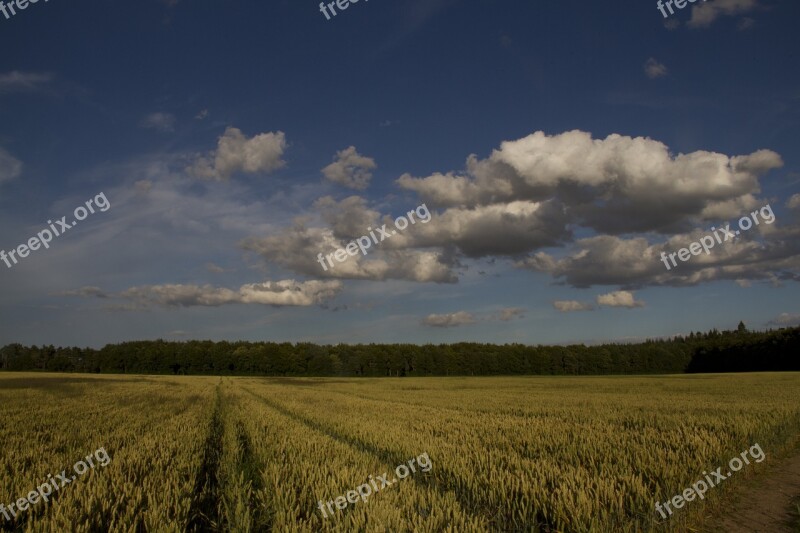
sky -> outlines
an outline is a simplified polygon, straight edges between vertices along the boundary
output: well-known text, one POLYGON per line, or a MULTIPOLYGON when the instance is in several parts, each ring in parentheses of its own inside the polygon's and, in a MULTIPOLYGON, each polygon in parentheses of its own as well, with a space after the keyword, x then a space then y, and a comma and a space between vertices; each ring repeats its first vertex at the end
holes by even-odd
POLYGON ((800 5, 790 0, 711 0, 660 9, 655 2, 432 0, 366 0, 327 7, 311 1, 203 0, 81 1, 48 0, 25 4, 0 15, 0 252, 0 343, 93 346, 131 340, 236 340, 321 343, 470 342, 544 344, 627 342, 745 324, 752 330, 800 325, 800 74, 796 33, 800 5))

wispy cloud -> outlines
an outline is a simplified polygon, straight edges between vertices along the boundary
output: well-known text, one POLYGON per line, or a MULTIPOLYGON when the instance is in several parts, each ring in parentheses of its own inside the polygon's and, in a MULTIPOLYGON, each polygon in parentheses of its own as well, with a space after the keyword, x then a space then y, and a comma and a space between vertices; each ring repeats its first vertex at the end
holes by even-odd
POLYGON ((63 291, 57 295, 62 296, 92 297, 102 298, 107 298, 108 294, 99 287, 91 286, 86 286, 79 289, 67 291, 63 291))
POLYGON ((16 158, 0 146, 0 183, 14 179, 20 176, 22 172, 22 162, 16 158))
POLYGON ((148 115, 142 119, 140 123, 141 127, 149 129, 154 129, 163 132, 173 132, 176 120, 175 116, 169 113, 157 112, 148 115))
POLYGON ((514 308, 506 308, 501 310, 498 319, 501 321, 508 321, 512 320, 516 318, 524 318, 526 309, 520 308, 512 307, 514 308))
POLYGON ((314 280, 302 282, 291 280, 283 280, 243 285, 237 290, 208 285, 174 284, 153 285, 132 287, 117 294, 109 294, 97 287, 85 287, 77 290, 61 293, 62 296, 73 296, 107 298, 118 298, 129 300, 133 305, 122 306, 126 309, 145 309, 153 307, 175 308, 180 307, 215 307, 234 304, 256 304, 278 306, 309 306, 322 303, 336 296, 342 290, 342 282, 336 280, 328 281, 320 281, 314 280))
POLYGON ((225 269, 213 263, 208 263, 207 265, 206 263, 206 268, 209 272, 214 273, 224 273, 225 269))
POLYGON ((10 73, 0 74, 0 93, 9 92, 28 92, 42 90, 43 86, 50 83, 55 77, 49 73, 22 72, 18 71, 11 71, 10 73))

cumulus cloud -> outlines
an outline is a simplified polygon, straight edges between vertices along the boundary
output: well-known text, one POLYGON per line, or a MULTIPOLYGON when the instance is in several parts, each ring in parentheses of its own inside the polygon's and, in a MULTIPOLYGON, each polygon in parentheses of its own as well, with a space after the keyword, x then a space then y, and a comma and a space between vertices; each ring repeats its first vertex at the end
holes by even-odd
POLYGON ((27 92, 39 90, 44 85, 50 83, 54 77, 51 73, 40 73, 12 71, 4 74, 0 74, 0 93, 11 92, 27 92))
POLYGON ((544 252, 539 252, 517 263, 519 267, 549 273, 557 278, 564 278, 569 285, 580 288, 586 288, 596 285, 618 285, 656 283, 661 279, 666 279, 669 274, 659 259, 661 247, 651 246, 645 238, 622 239, 614 236, 602 235, 578 240, 575 245, 575 251, 558 259, 544 252))
POLYGON ((140 126, 147 129, 154 129, 163 132, 173 132, 176 120, 175 116, 169 113, 157 112, 148 115, 143 118, 140 123, 140 126))
POLYGON ((719 279, 769 279, 773 283, 796 278, 800 251, 794 229, 762 224, 744 236, 667 271, 661 261, 661 253, 672 253, 703 237, 712 225, 739 217, 765 204, 759 197, 761 176, 784 163, 778 154, 765 148, 745 155, 728 155, 705 151, 673 154, 663 143, 647 138, 613 134, 600 139, 578 130, 555 135, 538 132, 517 140, 504 142, 485 160, 470 154, 463 172, 436 173, 419 179, 404 173, 396 182, 401 188, 419 195, 432 214, 427 222, 420 221, 370 249, 367 257, 359 254, 324 271, 317 256, 325 256, 385 223, 390 231, 396 216, 374 207, 363 197, 352 196, 339 200, 329 196, 318 199, 306 216, 297 218, 292 225, 245 239, 240 246, 259 255, 266 261, 314 278, 455 282, 463 258, 507 257, 518 267, 544 272, 571 286, 615 285, 618 290, 633 290, 649 285, 686 286, 719 279))
POLYGON ((788 201, 786 203, 786 207, 793 209, 800 207, 800 194, 794 194, 794 195, 790 197, 788 201))
POLYGON ((173 284, 153 285, 133 287, 114 295, 108 295, 98 288, 88 287, 67 293, 63 295, 123 298, 130 301, 135 305, 126 307, 140 309, 154 307, 214 307, 233 304, 256 304, 278 306, 309 306, 322 303, 336 296, 342 290, 342 282, 334 280, 325 281, 315 280, 301 282, 293 280, 284 280, 242 285, 238 290, 233 290, 209 285, 173 284))
POLYGON ((314 202, 313 206, 332 230, 334 237, 341 239, 355 239, 367 233, 367 228, 378 226, 380 215, 378 211, 368 208, 366 198, 358 196, 350 196, 338 202, 331 196, 321 198, 314 202))
POLYGON ((190 174, 199 178, 223 181, 229 179, 235 172, 243 172, 248 174, 263 173, 269 173, 284 166, 285 162, 281 159, 286 148, 285 134, 280 131, 260 134, 248 139, 238 128, 228 127, 218 141, 217 149, 210 152, 206 155, 197 157, 187 169, 190 174))
POLYGON ((294 280, 284 280, 276 282, 270 281, 258 284, 250 284, 242 286, 239 291, 242 303, 255 303, 267 305, 288 306, 308 306, 321 303, 334 297, 341 291, 342 285, 341 281, 331 280, 326 281, 314 280, 303 282, 298 282, 294 280))
POLYGON ((663 143, 647 138, 613 134, 603 139, 593 139, 589 133, 576 130, 550 136, 540 131, 516 141, 507 141, 487 159, 479 160, 474 154, 468 158, 465 173, 434 174, 425 178, 415 178, 406 174, 396 181, 400 187, 417 193, 431 206, 457 208, 482 206, 515 201, 546 201, 562 205, 570 221, 601 232, 615 234, 650 231, 666 233, 689 229, 692 221, 703 220, 704 211, 759 192, 759 176, 783 164, 779 154, 769 150, 760 150, 744 156, 731 156, 705 151, 673 155, 663 143))
POLYGON ((553 302, 554 308, 561 312, 565 312, 588 311, 594 310, 594 306, 590 303, 586 303, 574 300, 557 300, 553 302))
POLYGON ((337 238, 331 228, 309 227, 299 218, 292 226, 262 237, 251 237, 240 242, 243 249, 256 252, 267 261, 309 276, 344 279, 358 279, 378 281, 390 279, 398 279, 421 282, 453 283, 458 280, 453 270, 456 260, 447 254, 433 251, 413 250, 393 250, 374 247, 370 249, 367 256, 359 255, 349 257, 342 263, 334 261, 334 266, 325 271, 318 261, 318 254, 329 254, 346 245, 349 240, 337 238))
POLYGON ((667 74, 667 69, 665 65, 659 62, 655 58, 651 57, 645 62, 643 69, 645 73, 648 78, 653 79, 666 76, 667 74))
POLYGON ((556 202, 513 201, 512 202, 466 208, 452 208, 435 217, 427 224, 418 224, 414 231, 401 234, 392 244, 417 247, 438 247, 455 246, 459 252, 469 257, 480 257, 492 255, 513 255, 522 254, 537 248, 557 245, 572 236, 565 225, 567 220, 563 207, 556 202))
POLYGON ((431 327, 439 327, 443 328, 448 327, 455 327, 474 323, 475 319, 471 313, 464 311, 459 311, 459 312, 447 314, 430 314, 422 320, 422 324, 431 327))
POLYGON ((782 327, 787 327, 800 325, 800 314, 787 313, 783 313, 774 319, 769 321, 768 324, 770 325, 782 327))
POLYGON ((549 273, 574 287, 587 288, 596 285, 617 285, 623 288, 637 288, 649 285, 688 286, 719 280, 800 280, 800 228, 777 228, 761 224, 731 241, 725 241, 711 249, 709 255, 703 252, 686 262, 682 262, 668 271, 662 261, 661 253, 674 253, 708 234, 708 229, 697 229, 689 233, 675 235, 665 241, 652 244, 643 236, 625 239, 614 236, 602 235, 577 240, 572 250, 565 256, 558 258, 544 252, 539 252, 516 263, 518 267, 549 273))
POLYGON ((0 183, 14 179, 20 176, 22 172, 22 162, 13 156, 7 151, 0 146, 0 183))
POLYGON ((687 25, 692 28, 702 28, 710 26, 715 20, 722 16, 734 16, 746 13, 757 9, 759 6, 758 0, 711 0, 693 5, 691 17, 687 25))
POLYGON ((606 294, 597 296, 597 303, 602 306, 634 308, 644 306, 644 302, 635 300, 632 292, 628 291, 617 291, 606 294))
POLYGON ((365 199, 357 196, 352 196, 338 202, 331 197, 320 198, 313 204, 314 210, 326 225, 314 226, 310 217, 297 217, 291 226, 278 229, 263 236, 253 236, 243 240, 240 244, 243 249, 257 253, 268 262, 276 264, 307 276, 346 279, 382 280, 395 279, 423 282, 451 283, 458 280, 453 269, 459 264, 452 250, 426 250, 414 245, 413 236, 425 224, 418 222, 377 245, 373 243, 366 256, 359 253, 340 263, 334 260, 334 266, 327 265, 326 271, 318 261, 318 256, 331 254, 349 243, 386 223, 389 230, 392 226, 392 218, 369 208, 365 199))
POLYGON ((343 150, 338 151, 334 158, 334 162, 322 169, 323 175, 330 181, 352 189, 361 190, 366 189, 369 184, 372 175, 371 171, 378 167, 373 158, 361 156, 353 145, 343 150))

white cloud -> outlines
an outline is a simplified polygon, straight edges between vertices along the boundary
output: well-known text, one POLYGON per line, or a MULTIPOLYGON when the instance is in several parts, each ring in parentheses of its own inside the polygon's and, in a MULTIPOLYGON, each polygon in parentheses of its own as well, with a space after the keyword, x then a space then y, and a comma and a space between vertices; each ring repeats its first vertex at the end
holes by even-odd
POLYGON ((668 71, 665 65, 659 62, 655 58, 651 57, 644 63, 644 71, 648 78, 653 79, 666 76, 668 71))
POLYGON ((793 209, 800 207, 800 194, 794 194, 794 195, 790 197, 788 201, 786 203, 786 207, 793 209))
POLYGON ((350 256, 342 263, 334 261, 334 266, 324 270, 318 261, 318 254, 327 255, 346 245, 349 240, 336 238, 331 230, 327 228, 306 227, 301 220, 296 220, 293 226, 262 237, 250 237, 241 243, 242 248, 257 252, 267 261, 308 276, 343 279, 360 279, 378 281, 397 279, 421 282, 452 283, 457 281, 453 268, 453 260, 438 252, 415 250, 396 250, 374 247, 369 249, 366 257, 359 252, 357 256, 350 256))
POLYGON ((140 126, 147 129, 154 129, 163 132, 173 132, 176 120, 175 116, 169 113, 157 112, 148 115, 143 118, 140 123, 140 126))
POLYGON ((343 200, 321 197, 293 225, 243 240, 241 247, 258 253, 268 262, 314 278, 456 282, 462 258, 503 257, 514 259, 517 267, 547 272, 576 288, 610 284, 627 291, 648 285, 692 285, 717 279, 791 279, 800 259, 790 231, 763 224, 744 237, 667 272, 659 254, 675 252, 706 234, 711 226, 761 206, 759 177, 783 163, 778 153, 763 149, 739 157, 704 151, 675 155, 661 142, 612 134, 603 139, 593 139, 589 133, 573 131, 549 137, 540 131, 516 141, 505 142, 486 159, 468 156, 465 173, 436 173, 424 179, 404 175, 396 181, 402 188, 418 193, 432 208, 429 222, 415 224, 370 249, 367 256, 358 254, 326 270, 316 261, 320 252, 325 256, 384 223, 392 230, 394 216, 376 209, 363 197, 353 195, 343 200), (567 245, 566 253, 554 256, 542 250, 567 245), (575 241, 574 231, 590 236, 575 241))
POLYGON ((581 302, 573 300, 557 300, 553 302, 554 308, 561 312, 592 311, 594 308, 593 304, 581 302))
POLYGON ((261 172, 268 173, 283 167, 285 163, 281 158, 286 148, 285 134, 280 131, 259 134, 249 139, 237 128, 229 126, 219 139, 217 149, 210 152, 205 156, 200 156, 186 169, 190 174, 202 178, 222 181, 228 179, 236 172, 241 172, 253 174, 261 172))
POLYGON ((624 307, 628 308, 643 307, 645 302, 635 300, 632 292, 628 291, 616 291, 606 294, 597 296, 597 301, 598 305, 613 307, 624 307))
POLYGON ((0 183, 14 179, 20 176, 22 172, 22 162, 13 156, 7 151, 0 146, 0 183))
POLYGON ((321 303, 335 297, 341 290, 343 285, 340 281, 334 280, 323 281, 315 280, 300 282, 293 280, 285 280, 274 282, 270 281, 258 284, 243 285, 239 291, 242 303, 254 303, 268 305, 291 306, 308 306, 321 303))
POLYGON ((374 159, 360 155, 354 146, 351 146, 338 152, 334 158, 334 162, 322 169, 323 175, 330 181, 352 189, 361 190, 366 189, 372 176, 371 170, 374 170, 377 166, 374 159))
POLYGON ((468 158, 465 174, 437 173, 425 178, 415 178, 405 174, 396 181, 400 187, 417 193, 431 206, 462 208, 527 200, 534 202, 548 200, 563 207, 571 222, 602 232, 615 234, 650 231, 670 233, 687 228, 693 220, 703 220, 703 210, 753 195, 760 190, 759 176, 783 164, 781 157, 771 150, 760 150, 744 156, 732 156, 704 151, 673 155, 663 143, 647 138, 613 134, 603 139, 593 139, 589 133, 576 130, 550 136, 540 131, 519 140, 505 142, 486 159, 482 160, 473 155, 468 158))
MULTIPOLYGON (((243 249, 257 252, 267 261, 307 276, 330 278, 376 280, 399 279, 423 282, 451 283, 457 281, 453 268, 457 264, 453 255, 438 251, 416 249, 408 235, 418 230, 423 224, 419 222, 385 241, 370 247, 366 256, 359 253, 349 257, 343 262, 333 261, 335 265, 324 270, 318 260, 318 254, 328 255, 357 238, 369 234, 368 229, 381 227, 380 213, 369 208, 365 199, 358 196, 352 196, 338 202, 331 197, 323 197, 314 202, 313 209, 329 227, 309 227, 309 217, 296 217, 292 226, 281 228, 266 235, 249 237, 240 243, 243 249)), ((382 222, 391 223, 386 216, 382 222)))
POLYGON ((475 320, 472 314, 465 311, 459 311, 459 312, 447 314, 431 314, 422 320, 423 325, 434 327, 455 327, 468 324, 473 324, 475 320))

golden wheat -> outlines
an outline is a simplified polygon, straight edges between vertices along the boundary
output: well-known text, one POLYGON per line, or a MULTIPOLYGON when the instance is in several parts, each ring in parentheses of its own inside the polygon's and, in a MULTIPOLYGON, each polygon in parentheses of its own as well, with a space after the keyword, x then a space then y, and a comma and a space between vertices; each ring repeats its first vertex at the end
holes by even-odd
POLYGON ((702 471, 718 465, 757 441, 769 456, 787 445, 800 427, 800 375, 778 374, 627 377, 426 378, 328 380, 314 379, 100 376, 9 374, 0 377, 2 452, 0 456, 0 504, 13 502, 101 446, 112 458, 106 467, 97 466, 52 496, 20 513, 14 527, 23 531, 395 531, 684 531, 702 521, 705 506, 725 497, 727 486, 737 484, 739 476, 661 524, 653 507, 695 481, 702 471), (393 479, 395 466, 427 451, 433 469, 415 473, 325 518, 317 507, 385 472, 393 479))

